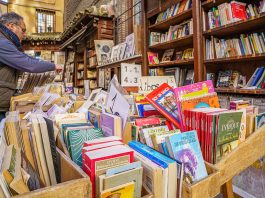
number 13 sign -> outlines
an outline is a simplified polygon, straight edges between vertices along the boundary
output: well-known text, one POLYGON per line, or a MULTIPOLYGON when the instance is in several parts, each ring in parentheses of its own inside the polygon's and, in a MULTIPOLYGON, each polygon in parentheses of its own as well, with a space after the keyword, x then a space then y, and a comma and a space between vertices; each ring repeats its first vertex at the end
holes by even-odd
POLYGON ((139 79, 142 75, 141 70, 141 65, 135 64, 121 63, 121 86, 126 87, 138 87, 139 83, 139 79))

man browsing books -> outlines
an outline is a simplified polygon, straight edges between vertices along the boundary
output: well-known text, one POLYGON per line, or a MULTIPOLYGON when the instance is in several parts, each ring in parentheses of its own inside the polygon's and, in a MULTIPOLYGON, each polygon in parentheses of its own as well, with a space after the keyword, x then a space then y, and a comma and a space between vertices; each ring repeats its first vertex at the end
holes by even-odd
POLYGON ((24 53, 22 47, 21 43, 26 34, 26 26, 21 16, 13 12, 8 13, 4 14, 0 17, 0 122, 5 116, 5 112, 9 110, 10 102, 11 98, 15 92, 19 74, 21 72, 39 73, 56 70, 58 72, 62 70, 62 68, 60 65, 56 65, 52 63, 36 59, 29 56, 24 53))

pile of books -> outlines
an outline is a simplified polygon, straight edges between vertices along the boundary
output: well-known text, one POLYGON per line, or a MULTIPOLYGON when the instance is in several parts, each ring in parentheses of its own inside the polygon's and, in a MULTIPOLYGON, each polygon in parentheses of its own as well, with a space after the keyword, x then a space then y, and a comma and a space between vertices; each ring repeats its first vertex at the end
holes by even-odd
POLYGON ((206 39, 206 59, 208 60, 218 58, 226 58, 239 56, 248 55, 253 55, 263 53, 265 52, 265 37, 263 32, 259 33, 245 34, 242 34, 238 37, 230 39, 221 39, 213 37, 210 38, 212 39, 206 39))
POLYGON ((257 3, 253 3, 247 4, 243 2, 236 1, 232 1, 229 3, 225 3, 221 4, 217 7, 215 7, 211 8, 208 12, 208 21, 209 29, 211 29, 215 28, 236 22, 241 20, 245 20, 253 17, 257 17, 260 14, 265 12, 265 9, 264 0, 257 3))
POLYGON ((174 26, 170 26, 169 30, 168 31, 164 33, 156 32, 150 32, 149 41, 149 46, 152 46, 161 43, 174 40, 179 39, 186 36, 193 34, 193 19, 191 19, 186 21, 185 21, 180 24, 174 26))
POLYGON ((151 65, 155 64, 164 63, 172 61, 192 60, 193 60, 194 56, 194 49, 192 48, 188 48, 183 51, 176 51, 173 49, 168 49, 163 52, 163 57, 162 55, 161 61, 160 61, 158 53, 154 52, 147 52, 149 64, 151 65))
POLYGON ((18 112, 9 112, 6 118, 4 133, 0 135, 0 143, 1 153, 0 159, 1 165, 0 186, 4 193, 4 196, 8 197, 24 193, 41 188, 42 187, 54 185, 60 182, 60 169, 59 162, 57 158, 55 139, 55 131, 52 120, 45 118, 41 115, 35 114, 30 116, 30 127, 26 127, 27 123, 25 120, 20 120, 20 116, 18 112))
POLYGON ((17 88, 17 92, 21 94, 28 93, 33 91, 34 87, 43 86, 43 85, 51 83, 55 79, 56 75, 55 72, 48 72, 37 74, 33 73, 29 73, 25 72, 18 80, 17 88))
POLYGON ((180 14, 185 11, 186 11, 191 8, 192 4, 192 0, 181 0, 183 1, 176 3, 178 4, 173 5, 170 7, 165 11, 158 14, 157 18, 155 23, 158 23, 166 20, 176 15, 180 14))

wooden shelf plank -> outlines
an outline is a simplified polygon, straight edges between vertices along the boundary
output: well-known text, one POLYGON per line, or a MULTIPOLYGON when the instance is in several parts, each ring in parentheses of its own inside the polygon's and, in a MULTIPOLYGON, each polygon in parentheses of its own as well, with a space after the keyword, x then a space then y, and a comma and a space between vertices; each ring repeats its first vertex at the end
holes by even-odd
POLYGON ((191 60, 182 60, 174 61, 166 62, 162 63, 162 62, 158 64, 151 64, 147 66, 151 67, 168 67, 172 66, 187 65, 192 65, 194 64, 194 60, 193 59, 191 60))
POLYGON ((228 2, 228 0, 207 0, 202 3, 202 7, 207 10, 211 9, 213 6, 216 6, 226 2, 228 2))
POLYGON ((215 91, 219 93, 226 93, 241 94, 248 94, 252 95, 250 94, 257 95, 265 95, 265 89, 243 89, 227 88, 215 88, 215 91))
POLYGON ((190 35, 177 39, 165 42, 150 46, 149 45, 149 49, 156 50, 165 50, 165 49, 181 47, 188 46, 192 46, 193 44, 193 35, 190 35))
POLYGON ((150 30, 153 30, 166 31, 168 30, 170 26, 175 25, 183 21, 192 17, 192 9, 190 9, 188 10, 183 12, 167 19, 167 20, 162 21, 156 24, 154 24, 150 26, 149 27, 150 30))
POLYGON ((249 55, 239 56, 235 57, 225 58, 214 59, 208 60, 204 60, 204 63, 207 64, 219 64, 228 63, 239 62, 252 61, 265 60, 265 53, 261 53, 263 54, 249 55))
POLYGON ((97 65, 93 65, 95 66, 87 66, 88 71, 90 69, 96 69, 97 67, 97 65))
POLYGON ((260 28, 264 28, 265 24, 265 13, 262 14, 257 16, 249 19, 240 21, 223 26, 205 31, 204 31, 203 35, 206 36, 211 36, 211 35, 215 36, 224 37, 232 34, 230 33, 233 32, 233 35, 236 34, 248 32, 250 30, 256 30, 260 28))
POLYGON ((135 55, 135 56, 127 58, 128 59, 125 59, 113 62, 108 64, 102 65, 98 65, 97 68, 112 67, 120 67, 120 64, 124 62, 141 62, 142 58, 142 55, 135 55))

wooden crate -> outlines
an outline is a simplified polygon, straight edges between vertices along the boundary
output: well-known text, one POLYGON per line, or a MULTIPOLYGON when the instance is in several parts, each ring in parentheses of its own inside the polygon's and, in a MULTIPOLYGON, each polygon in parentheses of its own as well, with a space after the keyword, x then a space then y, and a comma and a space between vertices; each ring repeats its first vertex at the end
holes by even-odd
POLYGON ((206 162, 206 168, 209 176, 191 185, 184 182, 183 183, 182 193, 182 197, 187 198, 204 198, 213 197, 219 194, 220 192, 220 183, 219 181, 220 177, 220 173, 213 165, 206 162))
POLYGON ((53 186, 42 188, 41 189, 29 192, 22 195, 14 196, 14 198, 55 198, 53 197, 60 198, 71 198, 75 197, 84 198, 88 198, 92 197, 92 192, 91 183, 89 178, 77 165, 72 162, 70 158, 64 155, 62 151, 60 151, 57 147, 58 156, 60 157, 61 173, 61 183, 53 186))

